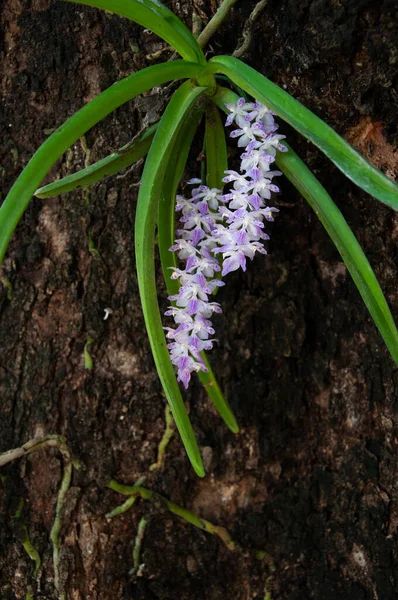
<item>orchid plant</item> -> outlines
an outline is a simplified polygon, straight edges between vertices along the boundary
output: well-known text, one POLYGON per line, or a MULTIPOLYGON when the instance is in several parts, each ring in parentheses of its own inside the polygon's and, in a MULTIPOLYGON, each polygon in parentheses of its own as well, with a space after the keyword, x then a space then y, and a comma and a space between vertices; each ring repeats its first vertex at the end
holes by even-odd
MULTIPOLYGON (((192 372, 196 373, 225 423, 234 432, 238 431, 237 422, 217 383, 205 353, 212 348, 214 330, 211 317, 222 309, 211 297, 228 273, 239 268, 246 269, 246 260, 265 253, 264 242, 269 238, 264 228, 278 210, 268 204, 272 193, 280 191, 272 179, 283 173, 309 203, 335 244, 394 360, 398 363, 398 334, 393 318, 378 282, 359 244, 340 211, 316 178, 278 133, 274 117, 280 117, 319 148, 354 183, 393 209, 398 210, 398 187, 372 165, 326 124, 283 90, 246 64, 231 56, 216 56, 207 61, 201 47, 201 39, 197 40, 176 16, 158 0, 66 0, 110 11, 138 23, 163 38, 183 58, 145 68, 116 83, 89 102, 53 133, 36 152, 11 189, 0 209, 0 264, 3 259, 10 239, 32 196, 47 198, 94 183, 127 167, 147 154, 138 196, 135 226, 136 265, 143 313, 157 371, 189 458, 197 474, 203 476, 204 470, 196 439, 181 395, 178 380, 187 388, 192 372), (89 167, 43 187, 38 187, 59 157, 86 132, 118 107, 152 88, 185 79, 170 99, 159 122, 137 135, 131 143, 89 167), (201 178, 187 182, 194 186, 189 199, 177 194, 195 133, 203 117, 205 121, 205 168, 201 178), (159 253, 171 304, 165 315, 174 319, 175 328, 165 327, 158 305, 154 262, 156 230, 159 253), (243 150, 239 172, 228 169, 225 131, 221 115, 227 113, 226 127, 236 124, 230 135, 243 150), (179 229, 175 230, 175 211, 179 212, 179 229)), ((226 0, 231 6, 237 0, 226 0)))

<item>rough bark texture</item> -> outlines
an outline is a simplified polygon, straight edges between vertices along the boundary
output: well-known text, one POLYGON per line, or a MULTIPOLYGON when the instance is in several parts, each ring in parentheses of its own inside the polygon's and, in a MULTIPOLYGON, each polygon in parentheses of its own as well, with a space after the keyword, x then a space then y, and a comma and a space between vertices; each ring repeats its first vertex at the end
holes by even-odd
MULTIPOLYGON (((58 450, 46 449, 4 467, 0 484, 0 597, 5 600, 26 598, 28 588, 35 599, 163 599, 200 600, 265 598, 289 600, 393 600, 398 587, 396 421, 398 374, 337 252, 309 207, 287 182, 283 182, 281 212, 271 231, 270 256, 256 258, 245 274, 233 274, 219 297, 225 312, 217 321, 219 344, 211 360, 238 418, 242 433, 232 436, 214 412, 197 382, 187 396, 191 418, 207 463, 207 478, 200 480, 194 476, 177 435, 171 441, 163 469, 149 473, 164 427, 164 400, 144 330, 134 265, 133 230, 138 173, 133 172, 123 178, 113 177, 87 190, 48 201, 32 201, 10 245, 3 273, 12 285, 12 300, 0 286, 0 452, 18 446, 35 436, 65 434, 72 455, 81 461, 81 470, 75 470, 62 517, 59 593, 55 591, 50 533, 63 466, 58 450), (111 477, 128 484, 146 474, 147 486, 201 516, 227 528, 243 548, 265 549, 275 562, 257 560, 250 552, 230 552, 217 538, 188 525, 161 508, 139 500, 127 514, 107 522, 104 515, 124 499, 104 486, 111 477), (142 545, 140 574, 130 574, 133 543, 141 516, 149 519, 142 545), (43 562, 35 579, 34 564, 23 547, 23 523, 43 562), (93 370, 85 369, 83 351, 89 337, 93 370), (108 321, 103 319, 105 307, 114 310, 108 321), (22 517, 14 516, 23 499, 22 517)), ((397 171, 397 46, 397 7, 393 1, 349 0, 270 0, 255 28, 254 43, 243 59, 280 85, 333 126, 392 177, 397 171)), ((163 47, 159 39, 124 19, 91 9, 45 0, 4 0, 2 12, 0 148, 3 195, 49 131, 114 81, 147 64, 146 55, 163 47)), ((365 249, 395 315, 398 311, 396 281, 398 222, 395 214, 349 183, 313 146, 289 130, 289 140, 333 195, 365 249)), ((86 136, 88 152, 77 142, 51 173, 64 175, 102 157, 132 137, 144 115, 130 102, 86 136)), ((231 53, 255 1, 239 2, 211 46, 216 53, 231 53)), ((169 2, 170 6, 190 27, 193 7, 211 17, 216 1, 169 2)), ((159 294, 166 296, 159 271, 159 294)))

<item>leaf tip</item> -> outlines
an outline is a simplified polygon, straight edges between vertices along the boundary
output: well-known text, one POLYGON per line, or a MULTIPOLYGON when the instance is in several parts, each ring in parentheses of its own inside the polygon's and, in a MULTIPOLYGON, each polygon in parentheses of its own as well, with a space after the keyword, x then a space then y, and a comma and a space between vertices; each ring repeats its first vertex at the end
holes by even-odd
POLYGON ((191 458, 191 463, 193 467, 195 472, 199 477, 204 478, 206 474, 201 460, 202 459, 196 460, 197 459, 193 460, 191 458))
POLYGON ((232 423, 231 423, 228 425, 231 432, 235 434, 238 434, 240 431, 238 423, 235 421, 232 423))

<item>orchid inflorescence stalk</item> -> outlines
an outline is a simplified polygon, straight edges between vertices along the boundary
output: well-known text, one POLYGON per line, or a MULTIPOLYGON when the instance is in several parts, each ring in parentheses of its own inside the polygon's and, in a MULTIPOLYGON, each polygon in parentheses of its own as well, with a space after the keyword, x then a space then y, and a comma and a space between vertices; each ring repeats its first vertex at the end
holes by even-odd
MULTIPOLYGON (((177 253, 180 260, 185 262, 184 269, 173 267, 172 279, 178 279, 180 283, 179 292, 168 297, 176 306, 171 306, 165 314, 174 318, 177 329, 167 328, 167 338, 174 340, 168 346, 172 362, 178 369, 178 379, 187 389, 192 372, 208 371, 200 353, 211 349, 215 340, 210 338, 214 331, 210 318, 213 314, 223 312, 219 304, 208 300, 216 288, 225 285, 215 274, 221 272, 222 277, 240 268, 246 272, 246 258, 253 259, 256 253, 266 254, 263 241, 270 238, 264 231, 264 221, 273 221, 273 214, 279 209, 265 205, 272 192, 279 192, 279 188, 271 180, 282 172, 269 169, 275 158, 276 150, 284 152, 288 149, 280 142, 285 136, 275 133, 278 128, 271 111, 260 102, 251 103, 240 97, 236 103, 227 103, 226 107, 230 113, 226 122, 226 127, 235 122, 238 128, 230 133, 230 137, 238 138, 238 147, 246 147, 241 156, 240 172, 225 170, 223 182, 233 186, 228 192, 202 185, 192 191, 191 199, 177 196, 176 211, 182 213, 180 220, 183 229, 177 230, 178 238, 170 250, 177 253), (216 259, 221 255, 221 261, 216 259)), ((201 179, 192 179, 187 183, 200 185, 201 179)))
MULTIPOLYGON (((288 178, 314 211, 337 248, 394 360, 398 364, 398 332, 384 295, 368 260, 341 212, 321 184, 277 131, 274 115, 282 119, 316 146, 355 184, 391 208, 398 210, 397 185, 372 165, 330 127, 286 92, 250 66, 231 56, 216 56, 207 61, 201 45, 207 34, 197 40, 179 19, 159 0, 66 0, 75 3, 104 9, 136 22, 158 35, 181 55, 182 59, 149 66, 120 80, 86 104, 45 140, 17 179, 0 208, 0 265, 16 227, 32 197, 49 198, 97 182, 131 165, 147 154, 138 196, 135 220, 135 256, 141 303, 154 361, 167 399, 190 460, 197 474, 203 476, 204 470, 199 450, 174 371, 177 366, 179 380, 187 388, 192 372, 196 372, 211 401, 231 431, 239 431, 235 417, 217 382, 205 353, 214 343, 211 317, 222 308, 210 298, 229 272, 246 268, 246 258, 253 259, 256 253, 265 254, 264 242, 269 238, 264 229, 265 222, 272 221, 276 209, 267 205, 272 193, 280 191, 271 181, 281 172, 288 178), (160 120, 118 151, 78 172, 39 188, 56 161, 83 135, 118 107, 153 88, 180 80, 185 80, 170 98, 160 120), (194 186, 190 198, 176 196, 196 130, 205 114, 205 156, 203 181, 190 180, 194 186), (163 274, 172 304, 166 314, 174 317, 176 328, 167 328, 166 339, 157 298, 157 283, 155 273, 155 247, 156 233, 163 274), (242 149, 240 172, 228 170, 225 133, 219 110, 228 114, 226 125, 238 125, 231 135, 242 149), (174 231, 175 210, 181 213, 179 230, 174 231), (226 191, 221 191, 222 183, 229 185, 226 191), (281 171, 271 170, 274 162, 281 171)), ((206 28, 209 34, 225 12, 220 10, 206 28)))

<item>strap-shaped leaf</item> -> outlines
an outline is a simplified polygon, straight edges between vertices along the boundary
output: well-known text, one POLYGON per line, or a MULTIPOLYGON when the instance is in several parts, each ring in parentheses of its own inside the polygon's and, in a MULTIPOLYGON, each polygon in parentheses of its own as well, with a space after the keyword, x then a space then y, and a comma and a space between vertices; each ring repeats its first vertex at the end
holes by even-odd
POLYGON ((118 107, 145 91, 153 87, 173 80, 194 77, 200 69, 196 64, 183 61, 177 61, 149 67, 129 76, 113 85, 100 94, 72 116, 48 138, 36 152, 14 184, 0 209, 0 265, 3 258, 10 239, 16 226, 34 193, 46 175, 61 155, 74 143, 92 127, 118 107))
POLYGON ((199 63, 203 65, 206 61, 203 53, 195 38, 176 15, 167 8, 164 4, 157 0, 64 0, 73 3, 82 4, 106 10, 127 18, 137 23, 150 30, 169 43, 185 60, 199 63))
POLYGON ((287 153, 277 153, 276 163, 280 169, 307 201, 322 223, 337 248, 359 291, 394 360, 398 365, 398 332, 389 308, 376 277, 360 245, 344 217, 329 195, 317 179, 293 150, 286 144, 289 148, 287 153))
POLYGON ((254 97, 261 101, 273 110, 283 119, 323 151, 350 180, 382 202, 398 210, 398 186, 372 165, 348 143, 342 138, 330 127, 287 93, 255 70, 239 60, 228 56, 218 56, 211 60, 211 71, 227 75, 232 81, 254 97))
POLYGON ((239 426, 235 416, 220 387, 219 386, 212 369, 207 356, 203 351, 201 355, 208 370, 208 373, 199 372, 199 378, 208 395, 217 411, 225 423, 232 433, 239 433, 239 426))
MULTIPOLYGON (((362 249, 344 217, 329 195, 317 179, 293 150, 289 146, 289 151, 285 153, 277 152, 276 161, 278 166, 308 202, 324 226, 340 254, 358 289, 394 360, 398 363, 398 332, 386 300, 375 275, 362 249)), ((232 91, 221 87, 215 99, 220 109, 227 113, 225 103, 236 103, 239 97, 232 91)))
POLYGON ((184 172, 189 152, 195 132, 204 112, 207 99, 201 96, 185 119, 179 131, 173 148, 168 158, 168 163, 163 183, 161 196, 158 207, 158 241, 159 251, 164 278, 169 294, 173 295, 178 293, 179 287, 178 281, 171 279, 171 267, 177 267, 176 254, 168 249, 174 244, 175 234, 175 203, 177 191, 184 172))
POLYGON ((196 440, 182 399, 168 351, 158 304, 154 259, 155 229, 156 225, 159 199, 162 195, 162 188, 170 154, 173 149, 179 130, 200 94, 206 88, 194 87, 188 82, 182 85, 171 99, 160 122, 148 155, 143 172, 138 199, 135 226, 135 240, 137 273, 143 313, 153 355, 159 376, 177 426, 192 465, 199 476, 204 476, 204 471, 196 440))
MULTIPOLYGON (((175 200, 178 187, 183 175, 192 141, 199 122, 205 108, 205 104, 199 101, 192 111, 190 117, 185 120, 169 158, 169 164, 165 177, 158 212, 158 243, 164 277, 169 295, 178 294, 179 284, 177 280, 171 279, 171 267, 178 267, 176 253, 168 251, 174 242, 175 218, 175 200)), ((200 371, 198 375, 200 381, 221 417, 232 432, 237 433, 239 429, 236 419, 218 384, 205 353, 201 352, 202 357, 208 369, 207 373, 200 371)), ((221 165, 224 158, 222 149, 219 154, 221 165)), ((218 124, 221 123, 218 109, 213 105, 219 120, 218 124)), ((213 182, 220 186, 221 179, 213 182)), ((216 149, 216 144, 211 143, 211 147, 216 149)), ((217 131, 224 136, 224 147, 225 143, 224 132, 217 131)), ((210 122, 214 126, 214 119, 210 122)), ((204 102, 208 101, 203 97, 204 102)), ((218 172, 216 168, 214 172, 218 172)))
POLYGON ((148 152, 157 128, 157 123, 146 130, 138 140, 130 147, 130 143, 124 146, 117 152, 113 153, 108 156, 85 168, 38 189, 34 194, 38 198, 43 199, 60 195, 74 190, 80 187, 84 187, 93 184, 130 166, 146 155, 148 152))
POLYGON ((225 135, 225 129, 221 119, 219 111, 215 104, 211 104, 208 108, 206 112, 205 143, 206 155, 207 183, 210 188, 215 188, 222 189, 224 185, 222 180, 225 175, 224 171, 228 169, 227 150, 225 135))
MULTIPOLYGON (((228 167, 225 131, 218 108, 214 103, 206 109, 205 142, 206 166, 206 179, 208 187, 222 189, 224 186, 222 180, 225 174, 224 172, 228 167)), ((208 374, 200 373, 201 383, 206 386, 207 391, 212 400, 215 407, 231 431, 236 433, 240 430, 233 412, 221 391, 215 379, 210 365, 206 356, 203 353, 202 356, 208 369, 208 374)))

